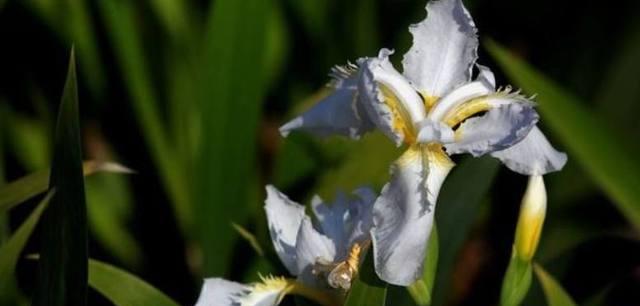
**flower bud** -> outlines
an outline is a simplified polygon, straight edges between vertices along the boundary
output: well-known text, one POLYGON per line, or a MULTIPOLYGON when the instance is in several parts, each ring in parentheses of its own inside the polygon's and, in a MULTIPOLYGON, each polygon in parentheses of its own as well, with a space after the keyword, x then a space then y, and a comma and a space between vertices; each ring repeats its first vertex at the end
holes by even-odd
POLYGON ((546 192, 544 182, 542 176, 538 175, 529 177, 528 185, 524 196, 521 205, 520 213, 516 230, 515 241, 515 249, 519 257, 525 261, 530 261, 533 257, 537 248, 545 217, 547 200, 546 192))

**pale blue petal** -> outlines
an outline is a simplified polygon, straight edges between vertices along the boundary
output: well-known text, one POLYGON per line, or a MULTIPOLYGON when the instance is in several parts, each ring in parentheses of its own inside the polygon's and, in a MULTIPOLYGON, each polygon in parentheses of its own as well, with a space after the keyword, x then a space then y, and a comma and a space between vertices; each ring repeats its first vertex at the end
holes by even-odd
POLYGON ((250 290, 250 286, 218 278, 209 278, 204 280, 200 295, 196 303, 196 306, 240 306, 239 298, 244 295, 250 290))
POLYGON ((333 262, 336 255, 336 246, 330 238, 322 234, 315 229, 310 219, 306 216, 302 222, 297 236, 296 247, 296 257, 298 274, 298 278, 304 283, 313 286, 318 286, 319 282, 318 276, 314 275, 313 270, 317 262, 333 262))
POLYGON ((268 221, 271 239, 277 254, 284 265, 292 275, 298 275, 296 256, 296 244, 298 232, 303 219, 305 216, 305 207, 291 200, 285 195, 277 190, 274 186, 266 185, 267 198, 265 201, 265 209, 268 221))
POLYGON ((413 37, 413 44, 409 51, 405 54, 402 62, 405 76, 425 95, 437 97, 441 97, 454 88, 470 80, 472 67, 477 58, 478 37, 475 25, 469 13, 464 6, 461 0, 431 0, 426 6, 427 18, 417 24, 410 26, 409 30, 413 37))
POLYGON ((469 153, 477 157, 488 153, 505 149, 521 141, 535 125, 539 118, 531 103, 511 103, 491 109, 482 116, 468 119, 460 125, 456 132, 456 142, 445 145, 446 149, 449 154, 469 153))
POLYGON ((527 135, 524 139, 513 146, 505 150, 494 152, 491 155, 499 159, 510 169, 515 172, 525 175, 543 175, 552 172, 561 170, 567 162, 567 155, 554 149, 538 127, 534 127, 527 135))
POLYGON ((377 58, 362 59, 357 63, 360 67, 360 75, 358 84, 359 102, 366 111, 372 122, 398 146, 410 135, 405 135, 406 131, 402 127, 413 129, 414 124, 424 119, 426 113, 422 99, 415 89, 392 65, 388 58, 393 52, 386 49, 381 49, 377 58))
POLYGON ((391 181, 385 185, 380 196, 374 205, 373 220, 374 226, 371 232, 373 240, 375 270, 381 279, 394 285, 407 286, 416 281, 422 274, 426 248, 433 223, 436 201, 441 186, 453 164, 442 152, 436 153, 430 150, 412 147, 397 160, 392 167, 392 174, 391 181))
POLYGON ((302 130, 322 137, 334 135, 343 135, 354 139, 358 138, 368 131, 372 129, 373 125, 357 102, 357 82, 358 74, 355 67, 350 66, 346 68, 342 67, 335 67, 333 71, 335 79, 331 85, 334 89, 332 93, 301 115, 288 122, 280 128, 280 133, 286 137, 292 130, 302 130))

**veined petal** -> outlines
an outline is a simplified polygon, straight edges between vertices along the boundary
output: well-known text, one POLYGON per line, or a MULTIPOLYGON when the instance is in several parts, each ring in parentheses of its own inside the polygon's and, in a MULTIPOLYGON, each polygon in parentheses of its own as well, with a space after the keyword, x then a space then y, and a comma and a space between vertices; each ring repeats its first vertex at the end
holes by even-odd
POLYGON ((547 173, 561 170, 564 166, 567 160, 566 154, 555 150, 537 126, 532 128, 524 139, 507 149, 491 153, 491 155, 499 159, 510 169, 515 172, 526 175, 543 175, 547 173))
POLYGON ((374 258, 376 273, 385 281, 395 285, 408 286, 422 275, 424 258, 430 232, 432 227, 436 201, 441 186, 453 165, 446 155, 438 146, 431 146, 412 146, 392 165, 392 174, 391 181, 384 187, 380 196, 374 205, 373 220, 374 226, 371 231, 374 251, 374 258))
POLYGON ((299 129, 319 136, 342 135, 357 139, 362 135, 373 128, 374 126, 357 102, 357 79, 358 75, 356 66, 351 65, 344 67, 333 67, 332 74, 334 81, 330 84, 334 89, 334 91, 303 114, 297 117, 280 127, 280 133, 286 137, 291 131, 299 129))
POLYGON ((207 278, 204 282, 200 295, 195 305, 196 306, 229 306, 240 305, 239 301, 241 297, 250 291, 250 286, 218 278, 207 278))
POLYGON ((427 117, 433 121, 443 121, 446 116, 450 111, 455 109, 466 102, 493 93, 493 89, 486 86, 483 82, 475 81, 463 85, 453 90, 437 102, 427 117))
POLYGON ((537 123, 539 117, 533 107, 533 103, 511 103, 490 110, 482 116, 468 119, 462 123, 455 133, 455 142, 445 145, 448 154, 469 153, 476 157, 488 153, 505 149, 521 141, 537 123))
POLYGON ((477 58, 477 49, 478 45, 477 30, 471 16, 464 6, 461 0, 431 0, 426 6, 427 18, 417 24, 410 26, 409 30, 413 37, 413 44, 409 51, 404 55, 403 62, 404 75, 408 77, 420 91, 430 96, 441 97, 449 91, 463 83, 470 81, 472 68, 477 58))
POLYGON ((369 58, 358 61, 361 68, 358 87, 359 101, 368 114, 371 121, 386 135, 398 145, 404 141, 413 141, 416 137, 413 124, 422 120, 425 116, 425 109, 421 98, 417 92, 405 78, 394 69, 388 58, 392 51, 382 48, 377 58, 369 58))
POLYGON ((310 219, 306 216, 302 222, 297 236, 296 247, 296 257, 298 274, 298 278, 305 284, 312 286, 318 286, 317 278, 312 271, 317 262, 326 262, 330 263, 334 261, 336 253, 336 247, 330 238, 320 233, 314 228, 310 219))
POLYGON ((296 256, 296 245, 297 237, 303 218, 305 218, 305 207, 291 200, 287 196, 280 192, 272 185, 266 186, 267 198, 265 201, 265 209, 269 225, 270 236, 275 249, 280 259, 284 265, 292 275, 298 275, 296 256))

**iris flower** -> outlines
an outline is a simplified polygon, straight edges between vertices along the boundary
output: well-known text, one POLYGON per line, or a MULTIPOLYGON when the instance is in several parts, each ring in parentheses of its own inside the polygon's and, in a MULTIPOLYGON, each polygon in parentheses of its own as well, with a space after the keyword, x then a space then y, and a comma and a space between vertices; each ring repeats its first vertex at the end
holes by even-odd
POLYGON ((351 197, 339 193, 334 204, 326 204, 317 195, 312 199, 311 207, 317 223, 305 214, 305 206, 292 201, 273 186, 266 186, 267 198, 265 202, 265 209, 269 225, 269 230, 276 253, 286 268, 296 279, 280 277, 263 277, 261 283, 247 285, 218 278, 206 279, 196 306, 230 306, 277 305, 288 294, 302 295, 323 305, 335 305, 345 291, 349 289, 352 281, 356 274, 362 257, 370 243, 370 229, 372 225, 372 206, 377 196, 370 188, 361 188, 354 191, 351 197))
POLYGON ((408 286, 420 277, 429 235, 433 224, 435 205, 441 185, 454 165, 449 154, 469 153, 476 157, 488 154, 499 159, 511 170, 526 175, 541 175, 561 169, 566 161, 566 155, 555 150, 536 126, 539 118, 531 99, 509 89, 496 89, 494 74, 486 67, 476 64, 478 43, 477 31, 471 16, 460 0, 440 0, 427 3, 427 19, 409 27, 414 43, 402 59, 403 73, 397 72, 388 58, 394 52, 383 48, 376 57, 359 58, 355 63, 333 68, 331 74, 333 92, 309 110, 281 127, 280 131, 285 136, 293 130, 303 130, 320 136, 343 135, 356 139, 374 129, 380 130, 398 146, 405 145, 406 151, 391 165, 391 177, 374 204, 372 236, 375 268, 380 278, 392 284, 408 286))

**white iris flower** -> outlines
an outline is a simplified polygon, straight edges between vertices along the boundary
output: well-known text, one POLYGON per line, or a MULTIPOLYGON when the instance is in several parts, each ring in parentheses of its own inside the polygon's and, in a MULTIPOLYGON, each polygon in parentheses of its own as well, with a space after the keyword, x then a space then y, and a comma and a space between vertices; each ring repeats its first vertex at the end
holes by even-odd
POLYGON ((441 185, 454 164, 449 158, 450 154, 469 153, 475 156, 489 154, 499 159, 511 170, 527 175, 541 175, 561 169, 566 161, 566 155, 555 150, 536 126, 539 117, 531 100, 509 89, 496 90, 493 73, 486 67, 476 64, 478 41, 474 22, 460 0, 440 0, 427 3, 427 18, 409 29, 413 37, 413 45, 403 58, 403 74, 399 73, 388 60, 393 51, 382 49, 376 58, 359 58, 355 64, 333 68, 332 73, 334 91, 310 110, 281 127, 280 131, 285 137, 290 131, 298 129, 322 136, 338 134, 356 139, 376 127, 399 146, 405 144, 408 150, 392 165, 391 178, 374 204, 372 237, 376 270, 381 279, 396 285, 409 285, 420 277, 429 235, 432 227, 436 201, 441 185))
POLYGON ((206 279, 196 306, 270 306, 279 304, 285 295, 290 294, 302 295, 323 305, 335 305, 345 291, 349 289, 358 270, 361 258, 370 244, 370 230, 372 226, 372 207, 377 195, 370 188, 361 188, 353 191, 353 196, 338 194, 336 201, 332 204, 326 204, 317 196, 313 198, 311 206, 316 222, 306 215, 304 206, 292 201, 273 186, 266 186, 267 196, 265 207, 271 238, 277 254, 285 267, 297 279, 291 279, 280 277, 267 277, 260 283, 247 285, 216 278, 206 279))

